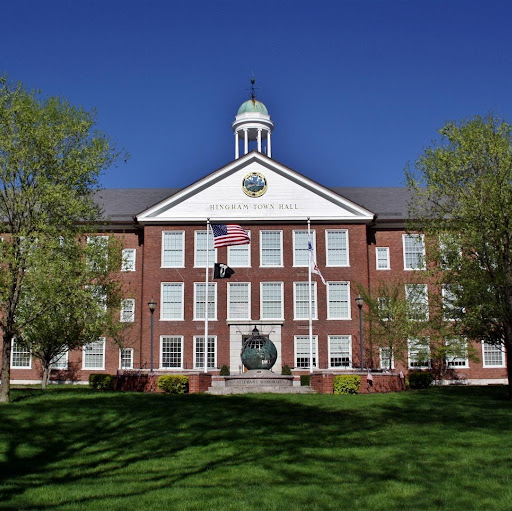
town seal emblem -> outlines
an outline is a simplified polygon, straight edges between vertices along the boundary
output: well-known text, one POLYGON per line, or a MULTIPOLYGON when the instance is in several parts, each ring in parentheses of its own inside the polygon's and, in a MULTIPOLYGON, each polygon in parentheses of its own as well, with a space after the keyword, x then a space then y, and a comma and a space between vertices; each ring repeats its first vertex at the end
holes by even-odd
POLYGON ((256 198, 262 196, 267 190, 268 186, 267 181, 264 175, 260 173, 256 172, 252 172, 243 177, 242 188, 244 193, 250 197, 256 198))

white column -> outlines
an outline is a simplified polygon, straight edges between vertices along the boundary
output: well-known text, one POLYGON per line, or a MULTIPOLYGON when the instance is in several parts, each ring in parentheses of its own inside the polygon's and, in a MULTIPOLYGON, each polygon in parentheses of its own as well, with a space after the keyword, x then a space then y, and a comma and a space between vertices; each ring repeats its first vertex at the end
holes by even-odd
POLYGON ((267 135, 267 155, 270 159, 271 157, 271 134, 270 130, 268 130, 267 135))
POLYGON ((248 129, 244 129, 244 154, 247 154, 248 152, 249 143, 248 142, 248 129))
POLYGON ((257 144, 258 152, 262 153, 261 152, 262 149, 261 144, 261 134, 262 130, 260 127, 257 131, 257 144))
POLYGON ((237 130, 235 133, 235 159, 238 159, 239 157, 239 135, 237 130))

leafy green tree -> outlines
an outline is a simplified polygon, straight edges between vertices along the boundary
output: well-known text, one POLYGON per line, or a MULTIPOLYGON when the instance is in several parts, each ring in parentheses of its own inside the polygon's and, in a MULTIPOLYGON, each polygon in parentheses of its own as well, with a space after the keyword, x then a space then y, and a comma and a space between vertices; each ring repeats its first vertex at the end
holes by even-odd
POLYGON ((51 301, 36 304, 28 283, 28 276, 35 280, 35 274, 44 268, 42 251, 46 248, 48 240, 69 239, 79 235, 89 225, 101 218, 101 212, 93 200, 93 193, 98 187, 99 174, 120 159, 121 154, 104 134, 95 129, 96 121, 95 114, 73 106, 58 97, 42 97, 40 93, 26 90, 21 84, 12 85, 3 77, 0 81, 0 215, 4 221, 3 236, 0 251, 0 327, 2 334, 2 357, 0 402, 9 402, 11 346, 13 339, 22 338, 23 331, 31 321, 56 307, 51 301), (30 302, 35 306, 36 314, 31 315, 26 312, 30 302), (20 316, 22 303, 25 313, 20 316))
MULTIPOLYGON (((440 285, 450 285, 454 301, 453 315, 459 334, 471 339, 482 340, 501 347, 510 354, 512 353, 512 127, 494 116, 490 115, 447 124, 440 131, 441 138, 423 152, 413 167, 406 170, 409 187, 416 192, 410 210, 411 226, 426 233, 430 241, 427 251, 431 276, 440 285)), ((509 394, 512 399, 512 355, 506 360, 509 379, 509 394)))
MULTIPOLYGON (((369 290, 363 286, 358 286, 358 291, 365 301, 366 312, 364 316, 366 336, 370 350, 382 348, 386 349, 389 355, 389 365, 387 369, 391 369, 392 359, 406 362, 408 340, 419 337, 424 328, 424 322, 411 320, 411 313, 410 302, 406 301, 404 291, 405 281, 399 279, 395 280, 380 281, 373 290, 369 290)), ((375 353, 370 353, 372 361, 375 353)))
POLYGON ((120 268, 121 245, 115 238, 110 238, 108 243, 91 243, 83 236, 75 236, 67 239, 61 237, 38 240, 37 247, 31 257, 30 270, 25 277, 24 285, 31 292, 22 294, 17 313, 19 333, 16 342, 27 349, 40 363, 43 371, 42 386, 44 390, 48 382, 52 363, 71 350, 79 348, 105 335, 123 344, 123 327, 128 324, 119 322, 119 311, 122 295, 121 285, 114 270, 120 268))
MULTIPOLYGON (((458 359, 475 358, 472 349, 458 333, 458 324, 452 319, 453 307, 447 308, 439 290, 433 289, 429 297, 423 294, 424 287, 416 282, 427 274, 423 272, 415 278, 380 281, 371 292, 361 285, 357 289, 365 301, 366 308, 365 323, 366 337, 369 341, 370 351, 374 348, 387 350, 389 365, 386 369, 391 369, 392 360, 399 361, 407 365, 407 358, 409 343, 414 341, 416 358, 430 365, 437 380, 447 377, 449 372, 451 378, 458 377, 451 369, 451 364, 458 359)), ((370 358, 374 358, 373 352, 370 358)))

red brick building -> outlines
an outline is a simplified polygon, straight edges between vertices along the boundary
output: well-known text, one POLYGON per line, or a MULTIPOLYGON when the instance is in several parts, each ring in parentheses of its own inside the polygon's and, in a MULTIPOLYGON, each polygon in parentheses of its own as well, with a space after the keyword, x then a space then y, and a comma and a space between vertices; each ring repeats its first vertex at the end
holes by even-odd
MULTIPOLYGON (((241 105, 233 125, 235 136, 235 160, 183 189, 112 189, 98 192, 97 199, 105 210, 105 225, 98 234, 120 237, 124 244, 124 260, 121 278, 126 292, 120 317, 128 323, 124 349, 120 351, 109 339, 103 339, 65 355, 56 363, 51 379, 86 381, 91 372, 114 373, 120 369, 150 369, 152 359, 155 372, 204 372, 207 239, 209 244, 208 260, 227 264, 236 272, 228 279, 208 279, 208 372, 217 373, 222 365, 228 366, 233 375, 244 370, 239 357, 243 339, 256 327, 277 346, 278 358, 273 370, 280 373, 283 365, 288 365, 295 373, 308 372, 310 363, 308 218, 315 259, 327 284, 313 273, 312 298, 313 363, 315 372, 357 371, 360 367, 359 312, 355 302, 357 284, 374 287, 379 280, 403 278, 411 272, 421 272, 424 247, 422 235, 407 235, 404 225, 410 194, 405 188, 327 188, 276 161, 271 158, 271 133, 273 124, 264 105, 253 99, 241 105), (213 249, 213 235, 207 233, 207 220, 212 224, 239 224, 249 233, 251 244, 213 249), (153 318, 153 350, 151 346, 151 322, 150 301, 155 303, 153 318)), ((479 361, 455 360, 451 363, 463 380, 474 383, 506 383, 505 355, 499 348, 476 343, 479 361)), ((14 346, 11 363, 13 383, 41 380, 40 370, 29 354, 14 346)), ((389 354, 377 348, 372 357, 365 355, 365 366, 387 367, 389 354)), ((396 371, 422 367, 411 346, 406 364, 393 366, 396 371)), ((433 292, 425 281, 425 298, 433 292)))

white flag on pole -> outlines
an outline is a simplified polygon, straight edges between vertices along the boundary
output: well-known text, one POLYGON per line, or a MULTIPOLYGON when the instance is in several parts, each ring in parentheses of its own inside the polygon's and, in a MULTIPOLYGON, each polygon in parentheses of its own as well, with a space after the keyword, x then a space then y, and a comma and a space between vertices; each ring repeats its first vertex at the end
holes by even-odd
POLYGON ((308 240, 309 261, 311 272, 317 274, 321 279, 324 285, 326 285, 326 282, 317 265, 314 259, 313 249, 311 241, 311 239, 308 240))

